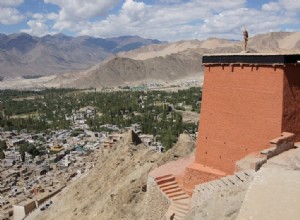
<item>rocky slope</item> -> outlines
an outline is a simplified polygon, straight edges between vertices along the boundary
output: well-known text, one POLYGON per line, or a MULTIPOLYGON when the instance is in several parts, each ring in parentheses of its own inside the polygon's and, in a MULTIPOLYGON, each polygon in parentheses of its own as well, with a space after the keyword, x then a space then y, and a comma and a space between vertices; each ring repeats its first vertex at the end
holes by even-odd
POLYGON ((194 150, 194 141, 186 134, 181 135, 177 144, 170 150, 163 154, 159 154, 146 148, 143 144, 135 145, 132 144, 131 134, 130 133, 125 137, 116 145, 114 150, 110 153, 98 155, 101 158, 99 163, 91 170, 89 174, 73 183, 52 199, 54 205, 42 213, 38 210, 25 219, 59 219, 63 216, 65 220, 70 219, 142 219, 145 207, 144 204, 147 187, 146 185, 148 172, 154 168, 167 162, 189 154, 194 150))

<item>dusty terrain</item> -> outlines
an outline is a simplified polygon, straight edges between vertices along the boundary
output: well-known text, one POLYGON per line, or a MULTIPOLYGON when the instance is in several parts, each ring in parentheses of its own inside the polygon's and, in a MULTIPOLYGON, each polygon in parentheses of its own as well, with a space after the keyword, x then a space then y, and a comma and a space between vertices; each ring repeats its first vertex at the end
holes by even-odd
POLYGON ((125 136, 115 147, 111 153, 98 154, 102 159, 86 176, 77 180, 52 199, 53 205, 45 211, 38 210, 31 214, 27 219, 45 219, 49 220, 60 219, 76 219, 109 219, 113 220, 118 219, 142 219, 145 207, 144 204, 147 187, 146 185, 148 172, 154 168, 169 161, 188 155, 194 150, 194 141, 187 134, 181 135, 177 144, 170 150, 164 154, 160 154, 148 149, 142 144, 136 146, 131 143, 130 135, 125 136))

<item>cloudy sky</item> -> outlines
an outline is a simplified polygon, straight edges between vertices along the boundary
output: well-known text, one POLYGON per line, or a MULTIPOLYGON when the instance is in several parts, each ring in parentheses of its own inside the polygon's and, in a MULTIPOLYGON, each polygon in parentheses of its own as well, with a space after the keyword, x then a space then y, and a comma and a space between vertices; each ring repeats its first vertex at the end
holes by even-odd
POLYGON ((204 39, 210 37, 218 37, 230 39, 240 39, 242 27, 247 27, 250 35, 272 31, 300 31, 300 0, 273 0, 268 1, 262 0, 0 0, 0 32, 7 34, 20 32, 24 32, 38 36, 49 34, 62 33, 73 36, 88 35, 99 37, 107 37, 127 35, 137 35, 148 38, 170 41, 189 39, 204 39))

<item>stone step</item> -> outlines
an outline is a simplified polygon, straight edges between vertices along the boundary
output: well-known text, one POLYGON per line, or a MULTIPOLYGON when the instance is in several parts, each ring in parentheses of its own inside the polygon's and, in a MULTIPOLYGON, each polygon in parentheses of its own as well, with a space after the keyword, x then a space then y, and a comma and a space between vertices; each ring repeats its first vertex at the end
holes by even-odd
POLYGON ((181 203, 174 202, 173 205, 176 207, 184 208, 189 209, 190 207, 190 205, 186 203, 181 204, 181 203))
POLYGON ((178 213, 179 214, 186 215, 187 214, 189 210, 187 209, 184 210, 176 208, 177 207, 172 207, 172 208, 176 214, 178 213))
POLYGON ((156 181, 159 187, 164 194, 171 200, 172 200, 172 204, 170 205, 168 210, 166 214, 166 218, 169 219, 173 213, 175 213, 174 220, 177 219, 184 219, 184 218, 189 211, 190 207, 189 202, 190 202, 190 198, 188 194, 183 190, 181 188, 178 184, 174 176, 170 175, 165 175, 165 176, 158 179, 156 179, 156 181))
POLYGON ((216 181, 211 181, 210 183, 213 187, 215 189, 222 189, 223 187, 222 183, 221 185, 219 181, 215 180, 216 181))
POLYGON ((177 219, 175 218, 180 219, 185 219, 183 218, 187 215, 186 214, 180 213, 175 213, 175 215, 174 219, 177 219))
POLYGON ((245 170, 244 172, 245 176, 248 176, 248 178, 252 176, 256 173, 256 171, 251 169, 252 170, 245 170))
POLYGON ((215 191, 214 190, 219 188, 220 187, 216 186, 213 184, 209 182, 208 181, 207 186, 206 188, 211 191, 215 191))
POLYGON ((159 185, 160 188, 162 189, 166 187, 168 187, 174 185, 178 185, 176 181, 173 181, 165 183, 159 185))
MULTIPOLYGON (((185 215, 179 213, 175 213, 174 218, 172 219, 177 220, 183 220, 185 216, 185 215)), ((169 220, 170 218, 173 213, 170 213, 172 214, 166 215, 166 219, 169 220)))
POLYGON ((174 208, 173 208, 176 213, 180 213, 186 215, 189 211, 191 209, 180 209, 174 206, 174 208))
POLYGON ((169 194, 182 191, 182 189, 178 187, 178 188, 168 190, 164 191, 163 192, 168 195, 169 194))
POLYGON ((235 186, 238 184, 236 182, 238 181, 234 178, 231 177, 233 176, 227 176, 223 178, 225 179, 223 180, 227 180, 231 185, 231 186, 235 186))
POLYGON ((185 192, 181 190, 182 191, 167 194, 168 197, 171 198, 182 195, 186 195, 186 193, 185 192))
POLYGON ((175 211, 177 211, 181 213, 186 213, 190 210, 188 208, 184 208, 178 207, 173 204, 170 206, 170 210, 172 211, 173 209, 173 213, 175 211))
POLYGON ((186 194, 182 194, 184 195, 180 195, 170 198, 174 201, 176 201, 184 199, 189 199, 190 197, 186 194))
POLYGON ((178 211, 173 209, 173 207, 170 207, 169 211, 171 211, 168 213, 171 213, 167 216, 169 217, 174 213, 175 213, 175 217, 178 216, 176 217, 184 218, 185 217, 187 213, 183 213, 179 212, 178 211))
POLYGON ((235 173, 235 176, 243 182, 247 180, 247 177, 244 172, 238 172, 240 173, 235 173))
POLYGON ((253 170, 248 170, 244 171, 241 171, 237 173, 234 174, 244 181, 246 181, 251 177, 254 175, 255 171, 253 170))
POLYGON ((170 177, 165 177, 155 182, 158 184, 159 185, 173 181, 175 181, 175 177, 173 176, 168 176, 170 177))
POLYGON ((228 184, 220 179, 216 180, 215 180, 220 187, 221 185, 221 188, 225 188, 229 185, 228 184))
POLYGON ((172 177, 173 177, 173 174, 168 174, 166 175, 160 176, 155 178, 154 180, 157 181, 165 178, 172 177))
POLYGON ((189 207, 190 205, 190 199, 183 199, 185 200, 176 201, 173 203, 174 205, 179 206, 185 206, 189 207))
POLYGON ((208 182, 203 184, 202 184, 196 187, 197 190, 200 191, 210 191, 214 189, 214 187, 208 182))
POLYGON ((175 184, 170 186, 161 187, 159 188, 163 191, 165 191, 170 189, 170 187, 176 187, 174 186, 178 187, 177 183, 175 186, 175 184))
POLYGON ((239 180, 234 176, 227 176, 226 178, 233 184, 231 185, 235 185, 235 186, 239 185, 239 180))
POLYGON ((222 181, 226 186, 227 187, 232 186, 233 185, 231 181, 229 181, 227 177, 224 177, 219 180, 222 181))
POLYGON ((178 184, 173 184, 175 185, 172 185, 168 187, 161 188, 163 192, 164 191, 170 190, 174 189, 179 188, 178 184))
POLYGON ((182 214, 187 214, 189 212, 189 208, 183 208, 175 206, 173 206, 173 209, 177 211, 175 212, 184 213, 182 214))

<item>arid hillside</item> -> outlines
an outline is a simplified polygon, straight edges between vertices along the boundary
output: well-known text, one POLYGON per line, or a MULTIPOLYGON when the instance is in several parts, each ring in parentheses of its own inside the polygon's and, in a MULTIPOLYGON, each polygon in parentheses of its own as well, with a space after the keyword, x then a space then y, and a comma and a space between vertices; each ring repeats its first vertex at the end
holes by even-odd
POLYGON ((125 85, 133 83, 131 82, 171 81, 191 76, 195 76, 195 73, 200 73, 203 69, 201 64, 202 54, 191 51, 187 51, 180 53, 167 55, 166 57, 157 57, 148 59, 142 61, 124 57, 113 58, 106 63, 101 64, 95 69, 89 71, 81 77, 73 82, 71 85, 81 88, 86 86, 100 88, 98 87, 125 85))
POLYGON ((99 154, 100 162, 84 177, 75 181, 52 199, 53 205, 45 211, 37 210, 26 219, 30 220, 37 219, 45 219, 50 220, 59 219, 63 216, 64 220, 73 219, 93 219, 97 220, 102 219, 142 219, 144 213, 147 177, 149 171, 158 166, 172 160, 188 155, 194 151, 194 140, 186 134, 181 135, 177 144, 170 150, 163 154, 160 154, 147 148, 142 144, 136 145, 132 144, 132 135, 130 131, 115 147, 110 153, 106 152, 99 154))
POLYGON ((249 48, 252 48, 260 52, 288 52, 286 53, 300 52, 300 32, 272 32, 270 33, 257 35, 249 40, 249 48))

